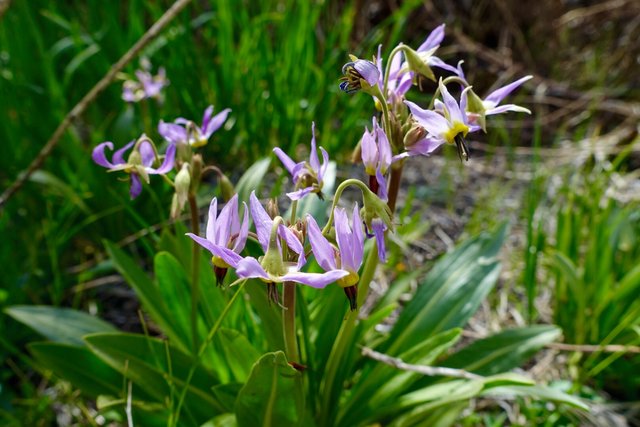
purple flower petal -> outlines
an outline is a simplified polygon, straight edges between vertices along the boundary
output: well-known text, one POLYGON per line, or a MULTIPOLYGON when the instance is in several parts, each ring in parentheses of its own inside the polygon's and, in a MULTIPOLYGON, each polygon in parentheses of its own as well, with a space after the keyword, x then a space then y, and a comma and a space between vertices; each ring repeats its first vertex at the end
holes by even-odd
POLYGON ((294 272, 285 274, 282 278, 283 281, 291 281, 317 288, 323 288, 332 283, 350 274, 344 270, 333 270, 323 273, 312 273, 294 272))
POLYGON ((466 121, 465 116, 461 110, 459 105, 457 102, 449 92, 445 85, 441 81, 439 85, 440 90, 446 110, 449 114, 449 120, 452 124, 456 122, 465 123, 466 121))
POLYGON ((252 191, 250 198, 250 209, 252 218, 255 226, 258 239, 264 251, 267 251, 273 221, 272 220, 255 195, 255 191, 252 191))
POLYGON ((506 104, 493 108, 485 110, 485 115, 493 115, 503 113, 509 111, 517 112, 521 112, 531 114, 531 112, 529 109, 513 104, 506 104))
POLYGON ((222 111, 212 118, 206 125, 203 122, 202 128, 203 138, 207 139, 215 132, 220 128, 227 119, 228 115, 232 110, 228 108, 222 111))
POLYGON ((361 140, 361 156, 363 164, 368 174, 371 174, 371 172, 375 171, 378 161, 378 148, 374 136, 366 128, 361 140))
POLYGON ((443 40, 444 36, 445 24, 441 24, 441 25, 435 28, 417 50, 419 52, 427 51, 439 46, 443 40))
POLYGON ((174 166, 175 160, 176 144, 170 144, 167 148, 164 158, 163 162, 159 168, 149 171, 149 173, 156 174, 165 174, 172 170, 174 166))
POLYGON ((459 69, 450 65, 447 64, 439 58, 434 56, 430 56, 427 61, 428 65, 434 67, 435 67, 446 70, 455 74, 459 76, 459 69))
POLYGON ((376 65, 371 62, 366 60, 358 59, 352 64, 355 69, 369 85, 373 86, 377 84, 379 80, 380 74, 376 65))
POLYGON ((247 278, 260 278, 269 281, 270 279, 268 274, 256 259, 252 257, 244 257, 238 264, 236 268, 236 273, 238 277, 247 278))
POLYGON ((242 223, 239 229, 238 236, 234 245, 233 250, 234 252, 239 253, 244 249, 248 235, 249 225, 249 217, 247 205, 243 201, 244 210, 242 223))
POLYGON ((311 247, 316 260, 321 267, 326 271, 335 270, 337 267, 335 261, 335 251, 333 247, 323 235, 316 221, 311 215, 307 215, 307 224, 308 236, 311 247))
POLYGON ((232 232, 233 215, 237 215, 237 196, 234 195, 225 205, 217 218, 213 242, 218 245, 226 247, 232 232))
POLYGON ((318 182, 322 182, 327 169, 329 165, 329 156, 326 150, 322 147, 318 148, 320 149, 323 159, 322 165, 317 173, 317 178, 318 182))
MULTIPOLYGON (((138 145, 138 150, 141 157, 142 165, 146 167, 151 167, 156 159, 156 154, 152 145, 148 139, 143 139, 138 145)), ((142 135, 142 138, 146 138, 145 135, 142 135)))
POLYGON ((317 153, 317 148, 315 136, 315 122, 312 122, 312 136, 311 143, 310 158, 309 163, 312 169, 318 175, 320 167, 319 159, 317 153))
POLYGON ((288 228, 281 223, 278 229, 278 235, 283 239, 284 239, 288 247, 295 252, 299 256, 297 266, 299 270, 306 263, 306 259, 303 246, 297 236, 288 228))
POLYGON ((355 269, 354 271, 357 272, 362 263, 364 251, 364 235, 361 217, 360 216, 360 210, 358 204, 356 203, 353 210, 352 222, 353 226, 353 239, 352 243, 353 245, 353 257, 355 269))
POLYGON ((341 208, 335 208, 334 213, 334 220, 336 235, 336 240, 340 251, 341 265, 344 269, 351 271, 357 271, 355 264, 354 254, 352 240, 353 242, 353 237, 346 212, 341 208))
POLYGON ((217 199, 215 196, 211 201, 208 213, 208 218, 207 222, 205 235, 207 240, 211 242, 215 242, 215 234, 217 223, 217 199))
POLYGON ((137 198, 140 194, 142 190, 142 183, 138 175, 132 173, 130 176, 131 180, 130 191, 130 195, 131 199, 133 199, 137 198))
POLYGON ((112 142, 107 141, 100 144, 95 147, 92 152, 92 158, 95 163, 106 168, 113 168, 115 165, 108 161, 105 154, 105 148, 109 148, 112 152, 114 146, 112 142))
POLYGON ((291 192, 286 193, 287 196, 292 200, 299 200, 301 199, 307 195, 313 192, 314 188, 312 187, 306 187, 306 188, 291 192))
POLYGON ((424 110, 414 103, 409 101, 405 101, 415 119, 430 133, 439 136, 447 131, 449 127, 449 123, 444 117, 433 111, 429 110, 424 110))
POLYGON ((292 176, 296 176, 294 170, 296 166, 296 164, 283 150, 278 147, 274 147, 273 151, 283 164, 288 171, 292 176))
POLYGON ((242 257, 228 248, 220 246, 206 239, 200 237, 192 233, 186 233, 187 237, 188 236, 201 246, 209 251, 213 255, 222 259, 228 264, 232 267, 236 268, 238 264, 242 259, 242 257))
POLYGON ((120 164, 125 163, 124 157, 124 153, 128 150, 135 144, 135 140, 132 140, 127 144, 123 147, 118 150, 116 150, 113 156, 112 160, 114 164, 120 164))
POLYGON ((176 144, 187 144, 187 132, 184 127, 174 123, 168 123, 161 121, 158 126, 158 131, 161 136, 166 140, 171 143, 176 144))
MULTIPOLYGON (((376 172, 376 180, 378 183, 378 195, 380 199, 386 202, 388 201, 388 192, 387 187, 388 187, 386 179, 380 170, 379 168, 376 172)), ((392 158, 390 158, 390 163, 392 160, 392 158)))
POLYGON ((376 238, 377 247, 378 251, 378 256, 381 262, 386 262, 386 255, 385 238, 384 233, 386 229, 385 223, 378 219, 374 219, 372 222, 372 229, 373 233, 376 238))
POLYGON ((498 89, 489 94, 484 100, 485 101, 491 102, 495 105, 499 104, 505 97, 524 83, 534 77, 530 75, 528 75, 498 89))

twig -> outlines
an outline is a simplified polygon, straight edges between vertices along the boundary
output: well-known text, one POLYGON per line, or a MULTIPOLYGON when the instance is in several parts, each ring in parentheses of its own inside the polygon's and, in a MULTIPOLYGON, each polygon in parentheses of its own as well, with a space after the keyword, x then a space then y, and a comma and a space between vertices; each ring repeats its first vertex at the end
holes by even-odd
POLYGON ((16 178, 15 182, 4 191, 0 197, 0 209, 13 194, 20 189, 33 173, 40 168, 74 120, 83 114, 88 107, 97 97, 104 90, 112 83, 118 73, 146 46, 159 35, 164 28, 191 0, 177 0, 149 29, 109 70, 106 74, 68 113, 27 169, 16 178))
POLYGON ((583 345, 560 343, 549 343, 546 347, 557 350, 566 351, 589 353, 599 352, 610 353, 624 352, 627 353, 640 353, 640 346, 610 345, 601 346, 597 345, 583 345))
POLYGON ((420 365, 415 365, 406 363, 400 359, 384 354, 375 351, 367 347, 362 347, 362 355, 381 362, 401 370, 415 372, 427 376, 441 376, 474 380, 483 379, 484 377, 470 372, 458 369, 443 367, 436 367, 420 365))
MULTIPOLYGON (((560 343, 556 342, 545 345, 548 348, 563 351, 567 351, 589 353, 599 352, 608 353, 624 352, 631 353, 640 353, 640 346, 624 345, 611 345, 599 346, 601 345, 576 344, 560 343)), ((487 337, 472 331, 463 330, 462 335, 466 337, 477 339, 483 339, 487 337)))

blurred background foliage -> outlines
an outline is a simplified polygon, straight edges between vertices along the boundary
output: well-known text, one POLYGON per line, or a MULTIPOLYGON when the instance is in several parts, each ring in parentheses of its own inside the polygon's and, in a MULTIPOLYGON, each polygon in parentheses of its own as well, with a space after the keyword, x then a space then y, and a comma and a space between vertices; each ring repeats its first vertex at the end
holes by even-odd
MULTIPOLYGON (((491 170, 486 175, 501 178, 494 188, 521 189, 510 208, 499 198, 501 191, 476 191, 471 199, 478 205, 457 228, 455 236, 471 234, 507 218, 517 218, 523 242, 510 256, 515 271, 508 298, 529 322, 555 322, 564 329, 566 342, 577 344, 638 344, 638 276, 637 127, 640 114, 640 3, 633 1, 546 0, 528 4, 499 0, 464 2, 379 0, 265 1, 195 0, 143 53, 155 67, 165 66, 170 83, 164 104, 149 103, 147 107, 153 123, 182 116, 199 120, 206 105, 233 109, 229 121, 206 148, 205 156, 237 178, 255 160, 268 156, 276 144, 293 153, 310 139, 311 121, 316 121, 318 140, 335 158, 346 160, 370 120, 368 98, 340 94, 336 82, 349 53, 370 59, 380 43, 387 52, 400 41, 415 47, 440 23, 447 23, 447 34, 439 54, 448 63, 464 58, 468 79, 481 94, 525 74, 535 76, 513 101, 531 108, 534 115, 497 117, 489 134, 472 141, 473 160, 491 170), (602 299, 616 300, 623 285, 628 306, 621 313, 602 305, 602 299), (627 326, 611 338, 611 327, 624 317, 627 326), (545 310, 535 301, 549 301, 545 310)), ((76 307, 102 314, 105 305, 130 304, 131 297, 117 279, 94 280, 110 269, 101 241, 106 236, 148 262, 164 220, 171 194, 160 185, 150 185, 136 201, 129 201, 127 186, 89 160, 93 146, 108 139, 120 146, 145 131, 158 140, 157 131, 142 121, 140 105, 126 105, 121 99, 121 83, 116 82, 75 122, 44 165, 2 209, 0 216, 1 245, 0 308, 17 304, 50 304, 76 307)), ((8 187, 33 159, 65 115, 173 2, 167 1, 5 1, 0 3, 0 136, 4 153, 0 157, 0 189, 8 187)), ((37 373, 22 348, 32 333, 3 315, 0 319, 0 359, 6 368, 0 373, 0 412, 13 413, 15 406, 28 408, 34 425, 47 425, 52 416, 48 399, 39 392, 49 381, 37 373)), ((573 354, 574 378, 583 384, 604 371, 614 375, 620 399, 636 399, 638 355, 573 354), (627 364, 612 372, 612 364, 627 364)), ((409 199, 422 206, 444 206, 444 212, 454 213, 460 180, 473 181, 475 166, 463 172, 451 153, 445 153, 448 161, 433 163, 440 173, 431 187, 417 187, 409 199)), ((71 392, 58 383, 59 395, 72 401, 71 392)), ((125 70, 131 75, 139 65, 135 60, 125 70)))

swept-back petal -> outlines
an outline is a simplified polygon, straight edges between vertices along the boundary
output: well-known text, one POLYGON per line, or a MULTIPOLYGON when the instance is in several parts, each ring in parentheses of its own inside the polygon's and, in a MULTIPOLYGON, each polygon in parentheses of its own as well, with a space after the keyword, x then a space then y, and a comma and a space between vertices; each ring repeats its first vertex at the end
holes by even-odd
POLYGON ((292 200, 299 200, 306 196, 307 195, 313 192, 313 187, 306 187, 306 188, 291 192, 286 193, 287 196, 292 200))
POLYGON ((335 260, 335 251, 333 247, 325 237, 323 236, 321 231, 315 220, 311 215, 307 215, 307 224, 308 236, 311 247, 316 260, 321 267, 326 271, 333 270, 337 268, 335 260))
POLYGON ((386 255, 385 238, 384 234, 386 227, 383 221, 375 218, 372 222, 372 231, 376 238, 377 247, 378 251, 378 256, 381 262, 386 262, 386 255))
POLYGON ((258 239, 264 251, 267 251, 269 240, 271 229, 273 222, 272 220, 255 195, 255 191, 252 191, 250 198, 250 209, 252 218, 256 228, 258 239))
POLYGON ((524 83, 534 77, 532 75, 528 75, 519 79, 496 90, 490 93, 484 100, 491 102, 495 105, 499 104, 504 98, 524 83))
POLYGON ((106 168, 112 168, 116 165, 112 163, 106 158, 105 152, 105 148, 109 148, 109 150, 113 151, 113 143, 108 141, 100 144, 95 147, 92 152, 92 158, 95 163, 106 168))
POLYGON ((115 151, 112 160, 114 164, 120 164, 125 163, 124 157, 124 153, 130 149, 135 143, 134 139, 127 144, 123 147, 115 151))
POLYGON ((215 238, 217 225, 217 198, 215 197, 211 200, 208 214, 208 218, 207 222, 205 235, 207 240, 211 242, 216 242, 215 238))
POLYGON ((443 84, 441 79, 439 86, 440 90, 445 106, 445 117, 448 112, 449 120, 452 123, 458 122, 465 123, 464 113, 460 109, 460 107, 457 102, 449 92, 445 84, 443 84))
POLYGON ((312 134, 310 154, 310 158, 309 163, 311 167, 317 174, 320 168, 320 164, 317 152, 317 146, 315 136, 315 122, 312 122, 312 134))
POLYGON ((352 64, 355 69, 369 85, 373 86, 377 84, 380 77, 380 73, 376 65, 371 62, 366 60, 358 59, 352 64))
POLYGON ((282 278, 282 281, 291 281, 317 288, 323 288, 332 283, 350 274, 344 270, 333 270, 323 273, 314 273, 294 272, 285 274, 282 278))
POLYGON ((354 264, 356 267, 356 273, 362 263, 364 251, 364 238, 363 225, 358 204, 356 203, 354 206, 352 220, 353 228, 352 226, 354 240, 353 241, 353 254, 354 264))
POLYGON ((242 259, 242 257, 228 248, 220 246, 206 239, 200 237, 192 233, 186 233, 187 237, 188 236, 201 246, 209 251, 213 255, 222 259, 228 264, 232 267, 236 268, 238 264, 242 259))
POLYGON ((237 218, 237 195, 234 195, 225 205, 221 211, 216 222, 216 226, 214 234, 215 237, 213 241, 218 245, 225 247, 227 247, 232 231, 233 218, 235 214, 237 218))
POLYGON ((169 172, 174 166, 175 160, 176 144, 170 144, 167 148, 164 158, 163 162, 159 168, 150 170, 149 173, 156 174, 165 174, 169 172))
POLYGON ((238 236, 233 247, 233 252, 240 253, 244 249, 248 235, 249 225, 249 217, 247 205, 243 201, 244 210, 242 223, 240 227, 238 232, 238 236))
POLYGON ((357 271, 357 267, 355 267, 354 250, 354 237, 350 228, 349 225, 348 217, 344 209, 336 207, 334 211, 334 221, 336 233, 336 239, 340 253, 341 263, 341 268, 351 271, 357 271))
POLYGON ((188 137, 186 129, 182 126, 178 124, 176 119, 176 123, 168 123, 161 121, 158 126, 158 131, 161 136, 166 140, 171 143, 176 144, 186 144, 188 137))
POLYGON ((507 104, 492 108, 485 111, 485 115, 493 115, 503 113, 509 111, 526 113, 531 114, 530 110, 524 107, 513 104, 507 104))
POLYGON ((227 108, 222 111, 212 118, 208 122, 205 127, 203 123, 202 131, 204 140, 207 139, 223 125, 232 109, 227 108))
POLYGON ((413 102, 405 101, 415 119, 431 134, 439 136, 446 132, 449 128, 449 122, 441 115, 433 111, 423 109, 413 102))
POLYGON ((417 51, 420 52, 427 51, 436 47, 440 45, 444 38, 445 24, 441 24, 441 25, 435 28, 429 35, 426 39, 420 46, 417 51))
POLYGON ((142 190, 142 183, 138 175, 133 173, 130 176, 131 180, 130 191, 130 195, 131 199, 133 199, 137 198, 140 194, 142 190))
POLYGON ((270 280, 269 276, 265 270, 255 258, 251 257, 246 257, 239 261, 236 269, 236 273, 239 277, 246 278, 259 278, 267 280, 270 280))
POLYGON ((274 147, 273 151, 288 171, 292 176, 295 176, 295 170, 296 164, 283 150, 278 147, 274 147))

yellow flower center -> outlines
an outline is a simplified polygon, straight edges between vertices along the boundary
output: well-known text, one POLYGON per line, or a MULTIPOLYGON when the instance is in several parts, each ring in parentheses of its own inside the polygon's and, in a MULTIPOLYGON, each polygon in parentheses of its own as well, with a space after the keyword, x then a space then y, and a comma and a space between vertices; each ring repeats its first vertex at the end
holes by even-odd
POLYGON ((355 272, 348 272, 350 273, 346 276, 340 279, 338 279, 337 283, 340 287, 345 288, 356 285, 358 283, 359 279, 359 275, 355 272))
POLYGON ((443 134, 444 139, 450 144, 454 144, 456 136, 460 134, 465 138, 469 131, 469 127, 463 123, 459 122, 454 122, 452 127, 448 131, 443 134))

